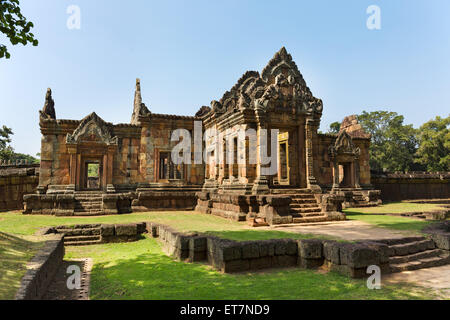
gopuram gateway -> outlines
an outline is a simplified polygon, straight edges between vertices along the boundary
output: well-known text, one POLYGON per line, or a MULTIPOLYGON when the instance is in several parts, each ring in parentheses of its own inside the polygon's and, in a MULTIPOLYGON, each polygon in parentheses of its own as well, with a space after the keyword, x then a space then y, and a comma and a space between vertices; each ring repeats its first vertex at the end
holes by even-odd
POLYGON ((376 205, 380 203, 380 192, 373 189, 370 183, 369 150, 370 136, 364 132, 354 116, 345 117, 338 134, 321 134, 318 130, 323 109, 322 101, 313 96, 291 56, 283 46, 261 72, 247 71, 219 101, 212 101, 210 107, 204 106, 193 116, 153 114, 142 101, 140 83, 137 79, 131 123, 115 124, 106 122, 93 112, 81 120, 57 119, 51 89, 47 91, 44 108, 40 112, 39 123, 42 135, 38 193, 24 196, 24 214, 83 215, 97 215, 159 210, 194 210, 207 214, 213 214, 236 220, 275 224, 344 220, 343 207, 376 205), (173 152, 182 139, 192 150, 182 162, 174 161, 173 152), (180 138, 180 132, 188 135, 191 139, 180 138))

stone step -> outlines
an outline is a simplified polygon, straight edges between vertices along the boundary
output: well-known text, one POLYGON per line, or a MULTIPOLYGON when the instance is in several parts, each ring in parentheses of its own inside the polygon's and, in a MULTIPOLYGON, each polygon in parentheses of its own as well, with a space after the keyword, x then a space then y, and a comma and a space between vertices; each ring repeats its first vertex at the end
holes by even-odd
POLYGON ((87 211, 74 211, 74 216, 94 216, 103 215, 104 213, 104 211, 100 210, 91 210, 87 211))
POLYGON ((304 223, 321 222, 328 221, 328 217, 324 215, 319 215, 321 216, 309 217, 294 217, 293 219, 293 223, 304 223))
POLYGON ((384 239, 375 240, 373 241, 386 244, 390 246, 394 245, 410 243, 419 241, 428 240, 424 237, 404 237, 400 238, 384 239))
POLYGON ((65 237, 78 236, 87 236, 100 235, 100 228, 98 227, 94 228, 85 228, 61 229, 57 229, 58 233, 62 233, 65 234, 65 237))
POLYGON ((436 249, 430 249, 432 250, 428 250, 409 255, 403 256, 393 256, 389 258, 390 265, 391 264, 400 264, 418 260, 422 259, 435 257, 440 255, 444 253, 442 250, 436 249))
POLYGON ((404 256, 420 252, 427 250, 434 249, 435 245, 433 241, 428 239, 426 240, 416 241, 402 244, 398 244, 389 246, 390 256, 404 256))
POLYGON ((299 195, 308 194, 312 194, 312 190, 308 189, 284 188, 274 188, 270 190, 272 194, 295 194, 299 195))
POLYGON ((291 198, 292 201, 290 202, 293 204, 317 204, 316 200, 314 199, 295 199, 291 198))
POLYGON ((103 204, 101 203, 97 204, 76 204, 74 208, 75 210, 79 209, 86 210, 97 209, 101 209, 103 208, 103 204))
POLYGON ((64 245, 69 246, 80 246, 91 245, 100 244, 102 243, 101 240, 94 240, 90 241, 76 241, 64 243, 64 245))
POLYGON ((319 206, 315 203, 308 203, 304 204, 300 203, 291 203, 290 206, 292 208, 315 208, 319 206))
POLYGON ((94 235, 90 236, 65 236, 64 239, 64 243, 77 242, 86 241, 90 241, 101 240, 101 236, 99 235, 94 235))
POLYGON ((305 213, 320 212, 322 211, 321 208, 317 207, 313 208, 292 208, 291 206, 291 212, 300 213, 300 214, 305 213))
POLYGON ((74 197, 75 201, 84 202, 88 202, 95 201, 102 202, 103 200, 103 198, 101 197, 75 197, 77 196, 74 197))
POLYGON ((391 264, 390 267, 392 273, 397 272, 416 270, 426 268, 436 267, 445 265, 450 264, 450 253, 445 253, 435 257, 425 258, 417 260, 404 263, 396 264, 391 264))

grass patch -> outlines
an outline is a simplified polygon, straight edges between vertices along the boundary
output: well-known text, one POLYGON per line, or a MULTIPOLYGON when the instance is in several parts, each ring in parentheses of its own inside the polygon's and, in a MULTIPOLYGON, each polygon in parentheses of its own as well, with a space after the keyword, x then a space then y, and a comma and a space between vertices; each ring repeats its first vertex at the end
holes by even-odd
POLYGON ((201 232, 237 241, 288 238, 300 239, 307 238, 323 238, 325 237, 312 234, 301 234, 287 231, 261 230, 255 229, 249 226, 244 222, 238 222, 211 215, 202 214, 191 211, 174 211, 162 212, 158 211, 156 212, 136 213, 120 215, 114 215, 91 217, 60 217, 41 215, 24 215, 19 212, 0 213, 0 231, 23 235, 30 235, 35 233, 39 228, 43 227, 63 225, 88 224, 95 223, 106 223, 113 224, 149 221, 163 223, 171 226, 180 231, 190 231, 201 232))
POLYGON ((66 259, 89 257, 93 258, 94 264, 91 279, 91 299, 238 299, 416 299, 435 298, 426 289, 406 284, 383 286, 381 290, 368 290, 364 280, 351 279, 333 272, 324 274, 311 270, 305 270, 293 268, 235 274, 221 274, 205 264, 177 262, 163 254, 158 243, 153 239, 147 237, 143 240, 132 243, 109 244, 84 247, 67 247, 66 259))
POLYGON ((441 210, 443 209, 442 205, 436 204, 419 203, 401 202, 392 202, 373 207, 351 208, 344 210, 347 212, 356 212, 368 214, 398 214, 410 212, 424 212, 428 211, 441 210))
POLYGON ((26 271, 26 265, 40 248, 42 247, 43 243, 29 237, 24 238, 14 236, 0 232, 0 300, 13 299, 20 285, 20 281, 26 271))
POLYGON ((375 207, 351 208, 344 210, 349 220, 357 220, 369 223, 380 227, 398 230, 409 231, 417 233, 421 232, 422 228, 431 223, 431 221, 421 220, 413 218, 399 216, 381 215, 384 214, 398 214, 410 212, 416 212, 431 211, 441 209, 443 208, 435 204, 425 204, 402 202, 392 202, 375 207))

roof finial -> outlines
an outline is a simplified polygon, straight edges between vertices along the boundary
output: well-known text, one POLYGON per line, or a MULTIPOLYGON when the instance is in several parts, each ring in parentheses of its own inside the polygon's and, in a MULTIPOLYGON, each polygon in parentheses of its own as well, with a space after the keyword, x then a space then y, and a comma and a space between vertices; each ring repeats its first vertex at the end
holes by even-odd
POLYGON ((142 101, 141 88, 140 84, 140 80, 138 77, 136 80, 135 94, 134 99, 133 112, 131 122, 133 124, 137 124, 139 121, 139 117, 140 115, 144 115, 150 113, 148 109, 142 101))
POLYGON ((42 110, 41 112, 40 110, 40 115, 43 117, 52 119, 56 119, 56 117, 54 105, 54 101, 52 97, 52 90, 49 88, 48 87, 46 94, 44 106, 42 110))

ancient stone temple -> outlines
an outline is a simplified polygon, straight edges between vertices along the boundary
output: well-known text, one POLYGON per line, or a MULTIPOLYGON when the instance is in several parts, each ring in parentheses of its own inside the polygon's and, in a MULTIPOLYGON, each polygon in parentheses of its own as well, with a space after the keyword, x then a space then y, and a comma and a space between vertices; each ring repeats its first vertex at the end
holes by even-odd
POLYGON ((249 71, 218 101, 212 101, 210 107, 202 106, 195 116, 153 114, 142 101, 140 83, 137 79, 131 123, 122 124, 109 124, 93 113, 80 120, 56 119, 55 105, 50 88, 47 93, 39 124, 42 132, 41 159, 38 192, 24 197, 25 205, 24 213, 66 215, 84 215, 111 214, 153 210, 195 210, 239 220, 249 220, 272 224, 346 219, 341 206, 375 205, 379 203, 379 193, 370 185, 369 148, 370 139, 353 116, 345 118, 338 135, 318 133, 323 107, 322 101, 313 96, 290 54, 283 47, 261 72, 249 71), (188 145, 189 155, 175 162, 173 150, 181 140, 188 145), (194 138, 186 140, 186 135, 194 138))

